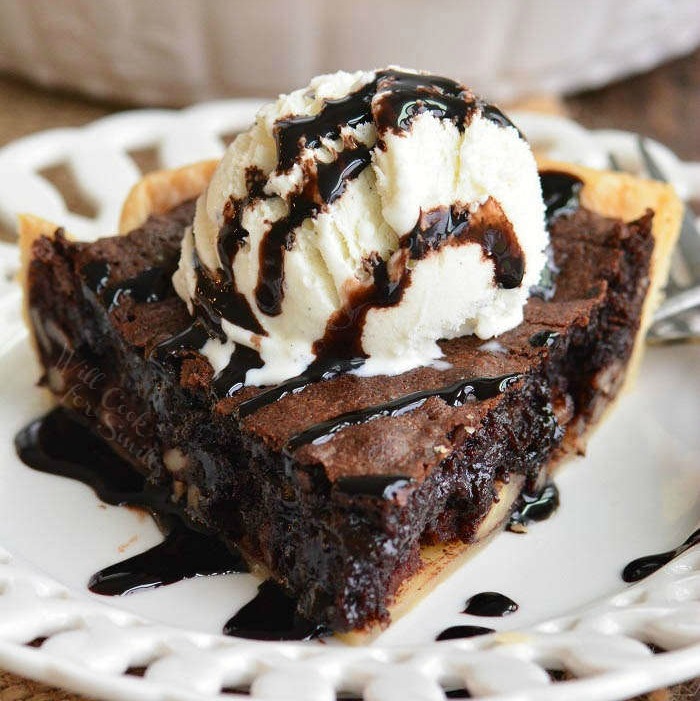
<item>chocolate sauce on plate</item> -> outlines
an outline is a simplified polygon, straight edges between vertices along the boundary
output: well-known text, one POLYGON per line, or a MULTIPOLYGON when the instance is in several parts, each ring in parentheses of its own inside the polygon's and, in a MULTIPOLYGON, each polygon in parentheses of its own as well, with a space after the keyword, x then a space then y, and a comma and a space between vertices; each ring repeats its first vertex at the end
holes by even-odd
POLYGON ((436 636, 436 641, 467 638, 490 634, 496 632, 492 628, 468 625, 460 625, 447 628, 436 636))
POLYGON ((512 614, 517 611, 519 607, 517 603, 503 594, 496 592, 481 592, 470 597, 466 602, 463 613, 476 616, 487 617, 501 617, 512 614))
POLYGON ((507 529, 516 532, 525 532, 529 523, 546 520, 554 514, 560 505, 559 490, 553 482, 548 482, 538 493, 522 493, 519 499, 507 525, 507 529))
POLYGON ((329 635, 330 631, 325 627, 297 616, 295 601, 285 593, 281 586, 272 580, 265 580, 259 587, 255 597, 238 611, 224 626, 224 634, 241 638, 261 640, 308 640, 329 635))
POLYGON ((177 524, 170 531, 163 542, 142 553, 101 570, 93 575, 89 580, 88 587, 93 593, 111 596, 127 595, 140 590, 155 588, 187 579, 201 576, 248 572, 247 564, 241 556, 232 552, 214 536, 198 533, 181 524, 177 524))
POLYGON ((334 418, 314 425, 290 438, 286 448, 291 451, 309 443, 319 444, 327 442, 338 432, 348 427, 365 423, 383 417, 396 417, 419 408, 431 397, 438 397, 450 406, 458 407, 470 401, 482 401, 497 396, 520 378, 520 374, 509 374, 504 376, 463 379, 444 387, 411 393, 382 404, 372 406, 353 412, 344 413, 334 418))
POLYGON ((686 540, 674 549, 664 552, 641 557, 632 561, 626 565, 622 572, 622 580, 629 583, 639 581, 651 575, 690 548, 700 543, 700 528, 691 534, 686 540))
POLYGON ((76 420, 71 413, 62 408, 55 408, 43 417, 31 422, 16 435, 15 445, 18 456, 28 466, 36 470, 81 481, 91 487, 101 500, 112 505, 134 504, 143 505, 145 481, 129 464, 108 447, 105 441, 76 420))
MULTIPOLYGON (((164 490, 150 491, 143 479, 99 437, 77 420, 72 413, 62 408, 56 408, 42 418, 32 422, 16 436, 17 455, 29 466, 40 471, 76 479, 92 487, 102 500, 115 505, 137 504, 161 513, 170 501, 164 490)), ((123 595, 172 583, 193 577, 249 571, 244 559, 237 553, 230 550, 212 535, 191 530, 190 525, 172 518, 177 509, 173 505, 167 513, 171 529, 162 543, 142 553, 99 571, 92 576, 88 585, 92 592, 104 595, 123 595)), ((280 586, 269 580, 260 585, 257 596, 226 623, 225 634, 241 637, 270 640, 306 640, 330 634, 326 627, 304 620, 295 614, 295 601, 285 594, 280 586)))
POLYGON ((113 451, 103 439, 77 420, 74 414, 59 407, 29 424, 16 435, 15 443, 18 455, 25 464, 36 470, 77 480, 91 487, 102 501, 115 505, 128 505, 146 508, 159 517, 159 524, 168 526, 170 530, 164 542, 143 553, 100 571, 91 578, 89 588, 96 593, 111 595, 127 594, 138 589, 150 588, 200 575, 249 571, 241 555, 228 549, 214 536, 193 529, 192 524, 183 522, 182 508, 174 504, 164 488, 147 484, 131 465, 113 451))

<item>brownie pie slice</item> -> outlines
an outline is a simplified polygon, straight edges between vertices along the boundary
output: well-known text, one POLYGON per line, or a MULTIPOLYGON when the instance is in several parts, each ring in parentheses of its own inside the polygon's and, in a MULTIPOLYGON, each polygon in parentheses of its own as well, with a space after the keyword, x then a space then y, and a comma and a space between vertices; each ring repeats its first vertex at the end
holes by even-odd
POLYGON ((363 377, 332 367, 270 387, 243 386, 234 361, 218 373, 199 351, 207 332, 192 318, 171 284, 185 229, 192 224, 195 197, 203 190, 215 165, 210 163, 149 175, 130 195, 122 220, 122 234, 87 243, 74 242, 64 230, 30 216, 21 221, 27 319, 43 371, 42 382, 64 406, 76 412, 199 527, 218 535, 277 581, 296 599, 298 614, 340 632, 382 626, 428 589, 433 578, 458 562, 473 545, 508 519, 522 492, 535 492, 564 458, 583 453, 587 435, 633 373, 678 229, 681 206, 671 187, 621 174, 594 171, 571 164, 539 163, 548 212, 553 279, 529 297, 522 324, 487 343, 472 335, 441 342, 445 365, 417 368, 399 375, 363 377), (85 366, 99 370, 87 384, 76 376, 85 366))

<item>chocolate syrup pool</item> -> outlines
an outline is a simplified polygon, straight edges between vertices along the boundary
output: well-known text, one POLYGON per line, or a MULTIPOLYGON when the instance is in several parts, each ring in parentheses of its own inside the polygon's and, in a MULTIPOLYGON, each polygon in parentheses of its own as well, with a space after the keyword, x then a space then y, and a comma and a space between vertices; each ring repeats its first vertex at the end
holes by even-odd
POLYGON ((627 564, 621 574, 623 581, 630 583, 639 581, 651 575, 695 545, 700 544, 700 528, 692 533, 685 541, 673 549, 665 552, 648 555, 636 559, 627 564))
MULTIPOLYGON (((102 501, 115 505, 136 505, 154 512, 160 524, 167 526, 168 532, 163 542, 149 550, 99 571, 91 577, 88 586, 91 591, 105 595, 125 595, 140 590, 153 588, 198 576, 248 572, 247 564, 240 554, 228 548, 214 536, 195 530, 181 519, 163 491, 150 488, 140 476, 103 441, 65 409, 56 408, 43 417, 32 422, 18 433, 15 440, 18 455, 25 464, 38 471, 75 479, 89 485, 102 501)), ((233 636, 271 640, 309 639, 329 632, 323 628, 295 616, 295 604, 274 581, 261 583, 257 596, 247 604, 227 623, 224 632, 233 636)))

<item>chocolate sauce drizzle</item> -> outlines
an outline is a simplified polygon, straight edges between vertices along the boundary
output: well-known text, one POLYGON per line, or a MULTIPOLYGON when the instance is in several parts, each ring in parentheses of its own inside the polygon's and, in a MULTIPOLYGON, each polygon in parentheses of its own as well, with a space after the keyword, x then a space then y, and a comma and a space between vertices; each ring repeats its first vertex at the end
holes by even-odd
POLYGON ((276 142, 278 159, 277 170, 288 171, 294 164, 303 148, 313 149, 319 147, 323 138, 338 139, 343 126, 354 127, 371 121, 371 102, 376 89, 376 78, 354 92, 337 99, 325 100, 323 108, 318 114, 310 116, 299 116, 278 120, 273 131, 276 142))
MULTIPOLYGON (((485 117, 502 126, 513 126, 497 108, 477 100, 463 85, 444 77, 388 70, 377 73, 375 79, 350 95, 334 100, 326 100, 318 115, 286 118, 278 121, 274 129, 278 156, 277 171, 287 171, 298 159, 303 148, 318 148, 323 138, 338 139, 344 125, 352 127, 371 121, 375 121, 379 137, 388 130, 399 132, 409 129, 412 121, 418 114, 429 112, 438 118, 450 120, 461 130, 466 126, 475 112, 481 109, 485 117)), ((315 164, 316 173, 306 173, 307 183, 302 192, 294 196, 289 203, 289 214, 272 224, 260 246, 259 276, 255 291, 256 304, 263 313, 273 317, 281 313, 284 290, 284 252, 293 246, 295 229, 308 217, 312 217, 342 194, 348 181, 358 176, 371 161, 371 149, 361 143, 342 151, 333 162, 315 164)), ((503 246, 502 240, 491 242, 492 252, 503 246)), ((519 284, 512 275, 506 279, 511 287, 519 284)), ((379 304, 380 294, 372 294, 374 305, 379 304)), ((396 305, 400 297, 391 302, 396 305)))
POLYGON ((109 310, 120 304, 124 297, 128 297, 139 303, 150 303, 160 301, 166 297, 171 289, 171 276, 170 271, 162 267, 157 266, 146 269, 138 275, 113 286, 106 287, 102 293, 102 301, 109 310))
POLYGON ((494 105, 487 103, 482 100, 478 100, 478 103, 481 109, 481 112, 484 118, 503 128, 511 127, 517 131, 521 139, 525 140, 525 137, 519 129, 501 110, 494 105))
POLYGON ((411 487, 414 481, 409 476, 403 475, 358 475, 360 476, 339 477, 335 483, 335 490, 353 496, 367 496, 392 501, 399 492, 411 487))
POLYGON ((539 492, 533 493, 522 492, 507 525, 507 529, 513 532, 520 533, 526 532, 528 525, 533 521, 538 522, 549 519, 559 507, 560 503, 559 490, 553 482, 548 482, 539 492))
POLYGON ((477 235, 485 255, 494 262, 495 272, 495 280, 498 286, 507 289, 514 289, 521 284, 524 274, 524 255, 512 226, 509 221, 506 226, 486 228, 481 235, 477 235))
POLYGON ((424 258, 429 252, 437 250, 447 243, 461 244, 468 240, 470 217, 469 210, 453 205, 449 207, 443 206, 427 211, 421 211, 419 218, 414 227, 410 232, 402 237, 401 247, 409 251, 411 259, 416 260, 424 258))
MULTIPOLYGON (((207 341, 211 339, 217 339, 223 342, 225 337, 222 331, 212 323, 207 325, 201 317, 197 317, 192 323, 180 332, 155 346, 150 352, 149 359, 166 369, 169 361, 175 358, 190 355, 194 351, 200 351, 207 341)), ((241 344, 236 344, 227 364, 212 380, 212 388, 215 396, 220 398, 232 395, 241 389, 244 385, 246 374, 250 369, 262 367, 263 363, 258 351, 247 347, 241 344)))
POLYGON ((253 312, 245 296, 237 290, 231 269, 219 271, 219 276, 216 281, 212 280, 202 267, 195 255, 195 267, 197 278, 197 283, 194 298, 195 304, 204 311, 204 315, 209 325, 218 329, 220 325, 220 319, 223 318, 245 329, 257 334, 265 334, 253 312))
POLYGON ((133 277, 113 285, 107 285, 110 273, 110 267, 108 263, 99 261, 91 261, 82 267, 81 274, 87 286, 100 298, 107 309, 111 310, 118 306, 126 296, 138 303, 149 303, 161 301, 171 292, 171 273, 169 269, 159 266, 150 267, 133 277))
MULTIPOLYGON (((343 192, 348 181, 357 177, 370 162, 370 148, 359 144, 341 152, 333 162, 325 164, 314 164, 315 173, 305 172, 306 184, 302 192, 290 198, 288 215, 273 223, 260 245, 259 274, 254 296, 259 309, 269 316, 279 315, 282 309, 284 274, 284 253, 293 246, 295 231, 306 218, 316 216, 323 207, 337 199, 343 192)), ((376 79, 355 92, 338 99, 325 101, 322 109, 317 115, 296 117, 278 120, 274 128, 278 159, 277 171, 286 171, 297 161, 302 149, 319 147, 323 138, 338 139, 343 126, 353 127, 371 120, 371 100, 376 88, 376 79)))
POLYGON ((361 342, 365 320, 369 310, 393 306, 399 302, 410 280, 410 275, 403 275, 397 280, 392 279, 389 273, 387 262, 378 256, 374 256, 366 262, 372 273, 372 284, 356 289, 343 307, 333 314, 327 324, 324 336, 314 343, 313 350, 317 358, 323 362, 332 362, 336 359, 366 358, 361 342))
POLYGON ((232 197, 227 201, 224 210, 224 222, 217 239, 217 248, 223 268, 218 271, 216 280, 211 280, 204 271, 195 252, 194 266, 197 272, 197 288, 194 299, 215 319, 217 313, 232 322, 255 333, 264 333, 252 311, 246 297, 238 291, 233 274, 233 262, 236 254, 249 235, 242 223, 243 211, 251 204, 265 197, 264 188, 266 177, 262 170, 255 166, 249 166, 246 170, 246 185, 247 195, 241 200, 236 200, 232 197), (213 286, 219 301, 208 307, 207 302, 213 286), (217 308, 223 304, 220 312, 217 308))
POLYGON ((485 617, 502 617, 516 612, 519 607, 517 603, 503 594, 496 592, 481 592, 470 597, 466 602, 463 613, 476 616, 485 617))
POLYGON ((212 337, 211 331, 207 328, 201 318, 196 318, 193 322, 181 331, 160 343, 155 346, 150 352, 149 359, 157 363, 162 364, 170 357, 201 349, 208 339, 212 337))
POLYGON ((426 212, 422 211, 416 224, 412 231, 403 236, 399 247, 407 249, 411 259, 417 260, 445 245, 459 245, 469 242, 480 244, 485 257, 491 259, 494 264, 494 278, 497 285, 506 289, 511 289, 520 285, 524 274, 524 255, 511 223, 493 200, 489 200, 483 207, 488 207, 492 216, 484 216, 482 212, 474 216, 468 210, 455 205, 439 207, 426 212))
MULTIPOLYGON (((573 214, 580 206, 580 193, 584 183, 574 175, 560 171, 546 170, 539 172, 540 181, 545 205, 545 220, 547 228, 551 229, 552 223, 556 218, 573 214)), ((540 281, 530 289, 531 295, 540 297, 546 301, 551 300, 555 293, 555 279, 559 271, 554 261, 551 246, 547 251, 548 260, 542 271, 540 281)))
POLYGON ((438 634, 434 640, 438 641, 467 638, 490 634, 495 632, 495 630, 487 627, 467 625, 460 625, 447 628, 438 634))
POLYGON ((553 346, 556 340, 560 335, 560 333, 549 329, 545 329, 532 334, 529 339, 529 344, 533 347, 549 347, 553 346))
POLYGON ((267 179, 264 172, 258 166, 248 166, 245 170, 246 196, 239 200, 231 196, 225 204, 223 213, 225 222, 219 232, 218 241, 218 250, 222 263, 230 265, 235 254, 248 236, 248 232, 242 225, 242 214, 247 206, 265 197, 264 188, 267 179))
POLYGON ((107 285, 110 273, 110 267, 108 263, 101 261, 95 260, 87 263, 81 268, 81 274, 88 288, 98 295, 100 295, 107 285))
POLYGON ((321 201, 325 204, 330 205, 344 193, 347 182, 357 177, 371 161, 371 151, 367 146, 359 145, 354 148, 345 150, 337 154, 336 160, 330 163, 317 163, 317 187, 321 201))
POLYGON ((348 412, 326 421, 318 423, 291 437, 286 446, 288 451, 293 451, 305 444, 311 443, 317 445, 327 442, 337 433, 348 427, 365 423, 383 417, 397 417, 421 407, 430 397, 438 397, 451 407, 459 407, 470 401, 482 401, 497 396, 520 378, 520 374, 508 374, 501 376, 463 379, 444 387, 411 393, 382 404, 372 406, 353 412, 348 412))
MULTIPOLYGON (((406 251, 409 258, 417 260, 445 245, 457 245, 467 242, 473 242, 481 245, 484 255, 494 262, 496 283, 507 290, 516 287, 521 283, 524 272, 524 255, 510 223, 503 215, 499 226, 486 226, 486 218, 477 217, 476 222, 467 210, 453 205, 449 207, 440 207, 421 213, 415 227, 401 239, 400 248, 406 251)), ((376 256, 366 262, 372 271, 373 283, 357 290, 350 296, 344 307, 337 311, 328 322, 324 336, 314 344, 313 351, 318 359, 354 357, 364 357, 361 341, 366 316, 370 310, 393 306, 399 303, 410 282, 410 272, 405 269, 397 280, 392 278, 386 261, 376 256)))
POLYGON ((353 93, 338 99, 326 100, 318 115, 294 117, 278 120, 274 132, 277 147, 279 171, 285 171, 293 166, 302 148, 318 148, 323 138, 338 139, 343 126, 354 127, 374 120, 379 128, 390 128, 401 131, 408 128, 412 119, 419 114, 428 111, 440 118, 452 120, 461 129, 477 108, 481 108, 485 118, 501 126, 514 126, 495 106, 476 99, 466 87, 451 79, 434 75, 410 73, 390 69, 377 72, 374 79, 353 93))
POLYGON ((338 359, 329 361, 324 359, 315 361, 301 374, 269 388, 264 389, 252 398, 244 401, 238 407, 239 418, 244 418, 256 412, 260 409, 279 400, 285 396, 303 391, 307 385, 315 382, 328 380, 360 366, 364 363, 365 358, 350 358, 346 360, 338 359))
POLYGON ((295 600, 285 593, 281 586, 272 580, 266 580, 259 586, 257 595, 237 612, 224 626, 224 634, 248 639, 265 640, 308 640, 329 635, 331 631, 325 627, 297 616, 295 600))
POLYGON ((372 107, 373 117, 380 135, 389 130, 400 133, 409 129, 414 118, 423 113, 429 113, 437 118, 452 121, 461 131, 466 127, 479 104, 469 90, 461 84, 451 79, 438 76, 388 70, 378 73, 376 83, 376 96, 372 107))
POLYGON ((230 396, 239 391, 244 385, 246 375, 249 369, 262 367, 263 363, 261 358, 257 350, 249 348, 241 344, 236 344, 235 349, 232 354, 226 367, 219 373, 215 377, 213 381, 215 392, 219 397, 230 396))
POLYGON ((540 178, 546 211, 545 215, 548 227, 556 217, 571 214, 580 207, 580 193, 583 186, 582 180, 569 173, 551 170, 540 171, 540 178))
MULTIPOLYGON (((269 316, 276 316, 281 313, 284 294, 284 255, 286 250, 290 250, 294 242, 296 230, 306 218, 314 217, 324 205, 314 179, 307 179, 303 191, 292 196, 288 204, 289 213, 271 224, 259 247, 259 269, 257 285, 254 292, 256 303, 261 312, 269 316)), ((356 177, 360 171, 354 170, 352 174, 356 177)))
POLYGON ((88 587, 93 593, 110 596, 118 596, 127 595, 141 590, 155 588, 194 577, 246 572, 250 571, 244 559, 238 554, 232 553, 226 546, 213 536, 199 533, 177 523, 168 534, 163 542, 140 554, 98 571, 89 580, 88 587))
MULTIPOLYGON (((426 112, 450 121, 463 130, 477 111, 501 127, 514 126, 499 109, 480 100, 458 82, 443 77, 388 70, 378 72, 372 81, 345 97, 324 101, 319 114, 279 119, 273 127, 278 159, 276 170, 284 173, 299 161, 302 150, 317 148, 325 138, 338 139, 344 126, 352 127, 375 121, 379 134, 379 148, 382 132, 407 130, 416 115, 426 112)), ((259 246, 259 273, 253 297, 259 310, 270 317, 281 314, 284 295, 284 255, 294 244, 295 232, 306 218, 314 217, 343 194, 349 181, 359 176, 371 162, 371 147, 347 139, 345 147, 331 163, 305 162, 305 187, 289 199, 287 215, 272 223, 259 246)), ((244 295, 238 292, 232 272, 233 259, 248 235, 241 221, 244 208, 264 197, 265 175, 257 166, 246 169, 246 197, 227 201, 217 245, 223 268, 213 274, 202 267, 194 255, 197 285, 193 301, 204 317, 208 338, 224 338, 219 325, 222 318, 257 334, 265 334, 244 295)), ((370 309, 396 305, 410 282, 410 271, 405 269, 397 279, 391 279, 386 262, 376 257, 368 262, 374 282, 355 294, 329 322, 324 336, 313 349, 322 365, 350 363, 362 358, 361 337, 366 315, 370 309)), ((510 226, 485 228, 468 236, 470 240, 478 238, 486 256, 494 261, 496 282, 505 289, 520 285, 524 268, 523 255, 510 226)), ((429 221, 426 227, 419 222, 401 243, 411 257, 419 257, 474 227, 466 212, 458 213, 454 207, 421 216, 429 221)), ((253 351, 238 352, 214 384, 217 395, 229 395, 241 388, 246 371, 263 363, 253 351)), ((156 355, 186 351, 185 341, 202 339, 201 330, 186 330, 175 341, 161 344, 156 355)), ((295 390, 282 387, 264 391, 263 396, 242 408, 242 415, 263 402, 295 390)), ((302 379, 294 378, 292 384, 305 384, 302 379)), ((95 271, 96 285, 103 278, 95 271)))
POLYGON ((164 488, 147 484, 128 462, 116 454, 103 439, 77 420, 76 415, 59 407, 29 424, 16 435, 15 444, 19 458, 32 469, 77 480, 91 487, 102 501, 115 505, 127 505, 145 508, 155 515, 159 524, 170 530, 165 541, 149 550, 98 572, 90 579, 89 588, 96 593, 108 595, 124 595, 139 589, 151 588, 200 575, 250 571, 241 555, 230 550, 211 534, 194 530, 194 524, 183 521, 183 509, 172 502, 164 488))
POLYGON ((639 581, 651 575, 690 548, 700 543, 700 529, 697 529, 682 543, 674 549, 664 552, 650 555, 639 558, 632 561, 626 565, 622 572, 622 577, 623 581, 630 583, 639 581))

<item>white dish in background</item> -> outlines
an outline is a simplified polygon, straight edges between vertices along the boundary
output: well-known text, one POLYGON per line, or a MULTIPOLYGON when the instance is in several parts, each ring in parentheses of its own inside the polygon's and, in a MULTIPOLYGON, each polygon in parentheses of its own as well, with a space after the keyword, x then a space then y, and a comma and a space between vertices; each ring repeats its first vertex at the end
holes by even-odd
MULTIPOLYGON (((9 282, 0 294, 0 514, 0 667, 88 694, 117 699, 206 699, 226 688, 252 685, 253 698, 333 701, 337 691, 363 693, 373 701, 432 701, 444 698, 440 689, 468 685, 474 695, 503 700, 562 701, 618 699, 700 674, 700 548, 691 549, 653 576, 629 587, 622 582, 619 570, 631 559, 677 546, 700 522, 700 433, 700 347, 691 345, 649 349, 637 387, 624 398, 591 442, 588 456, 566 467, 558 477, 563 506, 550 521, 533 525, 527 536, 503 533, 370 646, 349 648, 337 643, 262 643, 218 636, 223 622, 254 593, 256 582, 251 575, 202 578, 123 598, 95 597, 84 586, 92 572, 159 542, 156 526, 128 510, 102 505, 85 485, 29 470, 17 460, 11 443, 17 430, 45 409, 45 397, 32 385, 37 374, 19 316, 19 295, 9 282), (520 604, 519 612, 504 619, 474 619, 459 613, 467 596, 483 590, 502 591, 520 604), (467 622, 497 628, 500 635, 438 644, 431 641, 439 630, 467 622), (552 684, 544 669, 564 667, 582 679, 552 684), (671 652, 654 656, 638 639, 653 642, 671 652), (143 680, 126 672, 133 667, 148 667, 143 680), (39 649, 23 645, 38 637, 49 638, 39 649)), ((242 127, 251 116, 252 104, 230 101, 179 112, 151 111, 118 115, 81 129, 48 131, 0 149, 0 211, 7 219, 18 204, 75 229, 84 240, 114 229, 118 204, 139 173, 126 152, 156 144, 166 166, 220 154, 219 135, 242 127), (36 171, 65 161, 74 168, 77 181, 95 203, 98 215, 94 221, 67 213, 59 193, 46 185, 36 171), (97 178, 108 169, 112 186, 97 178)), ((566 120, 518 114, 514 119, 537 146, 562 157, 602 166, 610 149, 631 169, 636 165, 632 134, 589 132, 566 120)), ((657 144, 654 151, 687 196, 698 192, 697 164, 683 164, 657 144)), ((16 265, 10 245, 0 250, 5 270, 16 265)))
POLYGON ((16 72, 43 84, 73 89, 98 97, 150 105, 181 105, 205 99, 246 95, 271 95, 307 84, 311 76, 340 69, 370 68, 392 64, 418 67, 456 77, 493 100, 510 100, 522 95, 571 91, 602 84, 624 75, 648 69, 666 59, 689 51, 700 42, 700 10, 696 0, 588 0, 584 2, 553 0, 354 0, 342 3, 323 0, 148 0, 1 0, 0 5, 0 69, 16 72))

